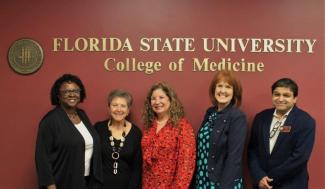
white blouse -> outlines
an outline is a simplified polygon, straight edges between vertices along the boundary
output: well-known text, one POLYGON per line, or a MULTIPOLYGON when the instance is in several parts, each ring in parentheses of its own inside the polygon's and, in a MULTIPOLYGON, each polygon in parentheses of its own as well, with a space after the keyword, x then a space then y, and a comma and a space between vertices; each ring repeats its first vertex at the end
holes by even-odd
POLYGON ((86 127, 82 121, 78 124, 75 124, 75 126, 80 133, 83 137, 85 142, 85 169, 84 176, 89 176, 90 170, 91 160, 93 152, 93 139, 91 135, 86 127))

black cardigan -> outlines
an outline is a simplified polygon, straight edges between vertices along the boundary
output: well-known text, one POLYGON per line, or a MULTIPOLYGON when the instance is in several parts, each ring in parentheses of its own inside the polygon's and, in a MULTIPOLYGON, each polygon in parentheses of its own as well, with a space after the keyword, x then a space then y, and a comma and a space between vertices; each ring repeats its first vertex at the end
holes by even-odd
POLYGON ((90 133, 93 138, 94 143, 93 156, 92 158, 89 184, 88 188, 86 186, 84 176, 84 165, 85 145, 83 137, 70 120, 62 108, 56 107, 45 115, 41 121, 39 127, 36 144, 36 149, 35 156, 36 166, 39 182, 39 188, 46 188, 47 185, 55 184, 58 189, 97 189, 102 184, 102 171, 101 156, 99 138, 96 132, 92 126, 87 116, 83 110, 78 109, 77 112, 80 118, 90 133))
POLYGON ((113 174, 113 160, 111 155, 113 151, 111 145, 110 147, 109 132, 107 126, 109 120, 104 120, 106 121, 97 122, 94 126, 99 135, 101 142, 102 150, 103 172, 103 183, 104 181, 103 189, 109 189, 107 188, 118 189, 124 188, 131 189, 141 189, 142 171, 142 162, 141 143, 141 139, 142 135, 141 130, 137 126, 132 123, 132 127, 130 131, 126 136, 126 139, 124 143, 124 147, 121 149, 118 164, 119 173, 116 175, 113 174))

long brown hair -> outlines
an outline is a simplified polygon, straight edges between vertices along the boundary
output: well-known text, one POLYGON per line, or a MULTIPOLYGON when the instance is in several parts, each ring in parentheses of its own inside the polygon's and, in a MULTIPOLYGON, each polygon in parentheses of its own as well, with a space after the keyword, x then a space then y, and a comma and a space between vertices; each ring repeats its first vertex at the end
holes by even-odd
POLYGON ((168 97, 170 101, 170 107, 169 111, 171 123, 175 126, 177 126, 181 118, 183 118, 185 113, 182 105, 176 94, 172 88, 165 83, 155 83, 150 89, 147 94, 147 96, 144 103, 144 108, 142 116, 145 126, 147 129, 151 127, 153 122, 156 117, 156 115, 151 106, 151 98, 152 94, 155 90, 160 89, 164 91, 164 92, 168 97))

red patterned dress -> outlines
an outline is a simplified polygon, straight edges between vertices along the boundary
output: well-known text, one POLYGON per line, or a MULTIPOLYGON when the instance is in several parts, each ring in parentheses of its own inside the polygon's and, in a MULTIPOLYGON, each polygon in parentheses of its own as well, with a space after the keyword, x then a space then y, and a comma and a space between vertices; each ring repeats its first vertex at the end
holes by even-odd
POLYGON ((142 139, 143 163, 143 174, 142 189, 151 189, 155 188, 162 189, 187 189, 190 184, 194 170, 195 164, 195 138, 193 129, 187 120, 181 119, 178 127, 174 127, 170 121, 156 134, 157 124, 155 120, 152 127, 145 131, 142 139))

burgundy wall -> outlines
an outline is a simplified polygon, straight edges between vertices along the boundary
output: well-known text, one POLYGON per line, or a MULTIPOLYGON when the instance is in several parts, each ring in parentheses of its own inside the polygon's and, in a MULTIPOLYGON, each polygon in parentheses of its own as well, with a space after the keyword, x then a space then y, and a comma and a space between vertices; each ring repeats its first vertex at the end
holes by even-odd
MULTIPOLYGON (((49 90, 55 79, 64 73, 72 73, 80 76, 86 86, 88 98, 82 105, 93 122, 104 119, 106 115, 105 99, 108 92, 115 88, 125 88, 134 95, 135 103, 132 110, 134 122, 141 126, 140 117, 144 98, 148 89, 154 82, 163 81, 170 83, 177 92, 185 107, 187 117, 197 131, 206 108, 210 105, 207 90, 213 72, 192 72, 190 60, 194 57, 208 57, 216 61, 223 57, 238 60, 242 58, 256 62, 261 61, 265 63, 265 71, 252 73, 242 72, 238 73, 244 89, 244 97, 242 109, 247 113, 250 124, 256 112, 271 106, 271 97, 270 86, 277 79, 284 77, 291 77, 299 83, 300 90, 298 105, 314 116, 317 122, 317 131, 316 142, 309 166, 311 189, 324 189, 325 185, 322 180, 325 170, 323 137, 325 136, 324 119, 324 2, 319 0, 301 1, 292 0, 280 1, 264 1, 254 0, 238 2, 234 1, 174 1, 170 0, 158 1, 143 0, 137 1, 119 1, 115 0, 105 1, 25 1, 11 0, 10 3, 0 1, 0 84, 1 88, 0 97, 1 104, 0 113, 2 122, 0 129, 1 162, 0 167, 0 188, 9 189, 36 188, 37 180, 34 164, 34 155, 35 139, 39 120, 51 107, 49 99, 49 90), (263 53, 235 52, 207 53, 198 49, 194 52, 140 52, 136 50, 132 52, 53 52, 53 37, 67 37, 71 38, 84 37, 108 37, 129 38, 135 48, 141 37, 194 37, 198 42, 201 37, 272 38, 317 39, 313 53, 263 53), (8 65, 7 54, 9 47, 15 40, 27 37, 39 42, 43 48, 45 57, 43 66, 35 74, 24 76, 16 74, 8 65), (108 72, 104 70, 103 61, 110 57, 120 59, 132 57, 143 60, 160 60, 164 66, 162 71, 148 76, 141 72, 108 72), (171 72, 166 69, 168 62, 177 60, 183 56, 186 60, 183 72, 171 72)), ((250 182, 246 171, 246 183, 250 182)))

